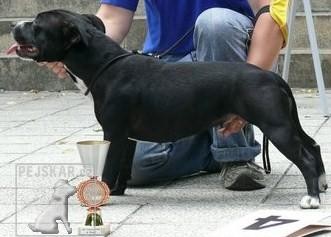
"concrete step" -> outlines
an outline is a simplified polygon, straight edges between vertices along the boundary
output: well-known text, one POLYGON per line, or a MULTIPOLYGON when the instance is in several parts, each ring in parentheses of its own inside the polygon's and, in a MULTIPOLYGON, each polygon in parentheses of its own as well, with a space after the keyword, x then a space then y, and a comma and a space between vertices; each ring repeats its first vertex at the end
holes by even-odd
POLYGON ((99 4, 99 0, 0 0, 0 17, 33 17, 39 12, 51 9, 63 8, 79 12, 86 13, 95 12, 98 8, 99 4))
MULTIPOLYGON (((58 91, 69 89, 77 89, 70 80, 61 80, 56 77, 44 67, 40 67, 35 63, 30 61, 22 60, 15 56, 8 57, 6 56, 0 55, 0 89, 11 90, 35 90, 58 91)), ((304 87, 309 88, 316 87, 316 83, 312 61, 309 50, 294 50, 291 62, 290 71, 290 77, 289 82, 291 87, 304 87)), ((326 87, 331 88, 331 50, 322 50, 321 53, 322 66, 326 87)), ((280 65, 279 69, 281 70, 283 61, 283 56, 280 59, 280 65)))
MULTIPOLYGON (((314 20, 318 41, 319 47, 322 49, 331 49, 331 31, 326 29, 329 29, 331 24, 331 13, 327 12, 321 13, 314 13, 314 20)), ((137 16, 134 21, 133 26, 128 36, 124 42, 125 47, 129 49, 136 49, 141 48, 145 36, 146 28, 146 22, 145 17, 141 16, 137 16)), ((294 38, 294 48, 309 48, 309 44, 305 17, 302 13, 298 13, 296 18, 294 38)), ((12 37, 10 35, 10 23, 13 21, 24 19, 24 20, 33 18, 0 18, 0 51, 3 52, 7 47, 13 43, 12 37)))
MULTIPOLYGON (((306 49, 295 49, 297 50, 292 50, 290 68, 289 79, 289 83, 291 87, 311 88, 316 88, 317 86, 311 51, 306 49)), ((326 88, 331 88, 331 49, 320 50, 320 56, 324 80, 326 88)), ((283 56, 283 52, 280 57, 278 62, 279 68, 278 68, 280 75, 282 71, 284 55, 283 56)))
MULTIPOLYGON (((331 1, 329 0, 311 0, 310 3, 311 1, 312 10, 315 12, 320 12, 331 11, 331 1)), ((303 11, 303 1, 301 0, 297 0, 298 2, 298 11, 303 11)))
MULTIPOLYGON (((0 16, 4 18, 7 17, 35 17, 36 14, 42 11, 53 9, 63 8, 65 9, 83 13, 95 13, 100 5, 100 0, 0 0, 0 16)), ((139 3, 136 14, 139 15, 144 15, 144 1, 139 1, 139 3)))
MULTIPOLYGON (((327 29, 329 29, 331 24, 331 12, 323 12, 319 13, 314 13, 313 18, 316 33, 318 42, 319 48, 324 49, 331 49, 331 31, 327 29)), ((307 48, 309 47, 309 43, 307 30, 306 19, 305 15, 302 13, 298 13, 296 17, 294 35, 294 48, 307 48)))
POLYGON ((77 89, 70 80, 60 80, 52 73, 47 69, 43 67, 38 66, 35 62, 23 60, 15 56, 10 56, 0 55, 0 89, 9 90, 27 91, 34 90, 59 91, 69 89, 77 89))
MULTIPOLYGON (((141 49, 144 39, 146 30, 145 21, 145 17, 136 16, 134 20, 132 26, 131 30, 128 35, 128 37, 124 40, 123 45, 123 47, 125 47, 129 49, 141 49)), ((0 53, 4 54, 7 48, 14 43, 14 41, 10 33, 10 26, 11 22, 15 21, 26 20, 30 20, 34 18, 5 18, 1 19, 0 17, 0 53)))
MULTIPOLYGON (((87 12, 92 13, 96 11, 99 6, 99 0, 0 0, 0 17, 31 17, 35 16, 38 12, 50 9, 60 8, 64 8, 80 12, 87 12)), ((331 0, 312 0, 311 2, 313 11, 321 12, 319 11, 331 11, 331 0)), ((140 15, 144 15, 144 1, 140 0, 138 8, 136 14, 140 15)), ((302 1, 298 0, 298 11, 303 11, 302 1)))

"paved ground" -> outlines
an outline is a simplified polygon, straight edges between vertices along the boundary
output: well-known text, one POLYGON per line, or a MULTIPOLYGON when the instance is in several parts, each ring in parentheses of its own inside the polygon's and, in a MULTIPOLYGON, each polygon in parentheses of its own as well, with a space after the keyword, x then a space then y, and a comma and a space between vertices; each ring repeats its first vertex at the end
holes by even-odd
MULTIPOLYGON (((46 92, 35 93, 31 92, 0 92, 0 172, 2 176, 0 183, 0 236, 9 236, 22 235, 35 236, 27 227, 27 223, 33 222, 35 218, 43 209, 52 192, 50 188, 61 175, 52 172, 47 164, 51 164, 64 169, 61 177, 69 178, 71 184, 75 185, 79 183, 80 177, 65 173, 65 167, 73 166, 77 168, 80 161, 75 145, 76 141, 91 139, 102 139, 102 133, 94 118, 91 101, 77 92, 50 93, 46 92), (43 173, 37 175, 35 170, 41 168, 43 173)), ((182 236, 203 236, 206 231, 210 231, 233 220, 256 210, 264 209, 299 210, 298 203, 306 191, 304 181, 297 168, 292 166, 279 152, 271 147, 272 174, 267 177, 268 187, 262 190, 247 192, 234 192, 223 189, 218 175, 203 175, 174 181, 154 187, 136 188, 129 188, 125 197, 113 197, 108 205, 103 208, 103 216, 105 221, 110 221, 113 232, 112 236, 182 236)), ((304 129, 320 143, 327 172, 331 171, 331 120, 320 115, 318 104, 318 98, 313 90, 296 90, 296 95, 300 116, 304 129)), ((84 220, 85 210, 79 204, 75 197, 70 197, 69 202, 69 219, 76 234, 77 226, 84 220)), ((331 211, 331 196, 329 192, 322 194, 322 205, 320 211, 327 213, 331 211)), ((63 225, 59 224, 60 233, 65 233, 63 225)), ((261 142, 261 134, 257 130, 257 139, 261 142)), ((329 104, 331 104, 331 91, 328 91, 329 104)), ((331 184, 331 175, 327 175, 327 179, 331 184)), ((302 216, 307 214, 311 211, 302 211, 302 216)))

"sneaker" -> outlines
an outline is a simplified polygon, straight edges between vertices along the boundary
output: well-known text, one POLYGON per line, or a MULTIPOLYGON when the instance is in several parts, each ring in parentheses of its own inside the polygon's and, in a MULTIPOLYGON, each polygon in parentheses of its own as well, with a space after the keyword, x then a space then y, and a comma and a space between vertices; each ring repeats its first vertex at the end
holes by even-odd
POLYGON ((265 179, 263 173, 263 169, 252 161, 248 162, 230 162, 224 163, 221 173, 221 176, 223 180, 225 188, 231 190, 243 191, 254 190, 265 188, 265 179))

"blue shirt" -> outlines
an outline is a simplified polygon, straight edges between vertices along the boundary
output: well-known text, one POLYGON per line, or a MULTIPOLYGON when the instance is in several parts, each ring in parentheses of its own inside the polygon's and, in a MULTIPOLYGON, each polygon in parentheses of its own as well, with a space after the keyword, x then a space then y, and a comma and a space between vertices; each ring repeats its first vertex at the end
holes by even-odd
MULTIPOLYGON (((215 7, 226 8, 233 10, 249 17, 253 19, 253 13, 247 1, 248 0, 145 0, 145 4, 147 19, 147 33, 144 45, 144 52, 155 53, 161 53, 169 48, 193 26, 200 13, 207 9, 215 7)), ((192 37, 192 33, 175 48, 169 54, 185 55, 194 49, 192 37)), ((122 7, 132 11, 136 11, 137 5, 139 0, 101 0, 101 3, 122 7)))

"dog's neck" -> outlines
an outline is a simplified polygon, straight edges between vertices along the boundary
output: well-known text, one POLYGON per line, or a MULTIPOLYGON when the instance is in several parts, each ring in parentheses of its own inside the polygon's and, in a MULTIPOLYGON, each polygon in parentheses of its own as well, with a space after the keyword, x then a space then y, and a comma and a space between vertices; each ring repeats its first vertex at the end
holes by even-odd
POLYGON ((120 55, 128 52, 123 49, 116 43, 105 35, 97 35, 93 37, 98 37, 97 41, 91 39, 88 46, 83 45, 79 45, 69 50, 66 56, 62 61, 70 71, 83 80, 86 85, 89 85, 91 79, 100 68, 106 63, 120 55), (93 58, 93 61, 88 59, 93 58))

